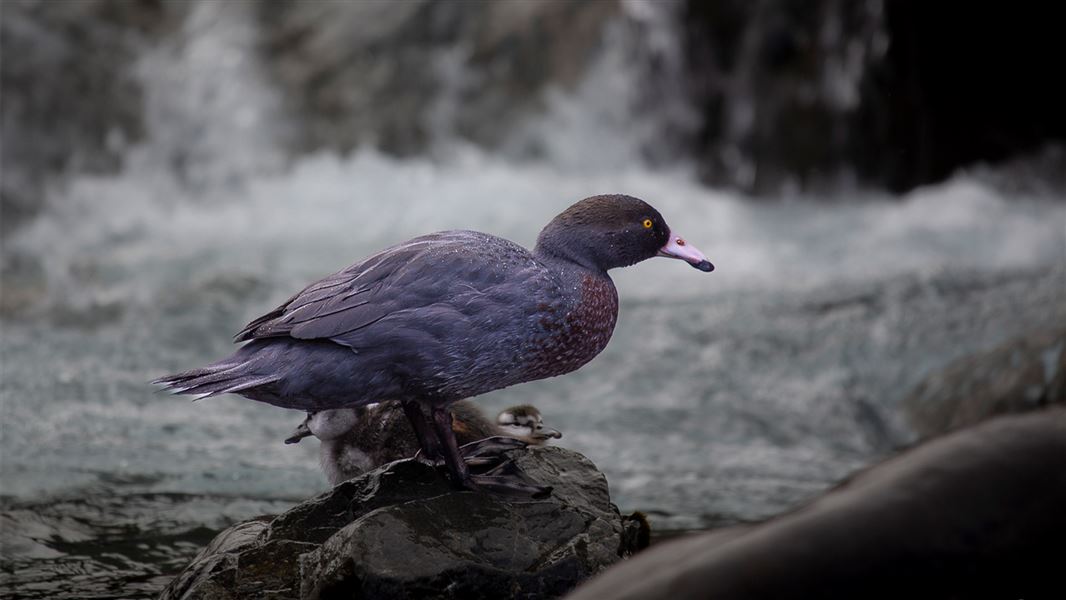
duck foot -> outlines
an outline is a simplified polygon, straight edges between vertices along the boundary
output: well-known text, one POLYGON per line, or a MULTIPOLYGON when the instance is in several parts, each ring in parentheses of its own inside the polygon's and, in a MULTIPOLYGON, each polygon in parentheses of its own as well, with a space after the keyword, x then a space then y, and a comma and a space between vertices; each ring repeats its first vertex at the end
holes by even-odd
MULTIPOLYGON (((435 445, 423 443, 422 457, 416 456, 419 460, 436 466, 437 462, 432 451, 438 449, 452 484, 459 489, 479 490, 501 494, 518 495, 525 497, 542 498, 549 496, 553 488, 537 484, 521 471, 506 451, 527 446, 524 441, 504 436, 495 436, 464 445, 461 450, 457 443, 452 425, 452 417, 446 406, 435 406, 431 412, 431 421, 416 426, 416 430, 428 430, 430 423, 437 436, 435 445)), ((422 415, 411 410, 407 416, 413 418, 422 415)))
MULTIPOLYGON (((529 444, 525 441, 507 436, 494 436, 465 444, 459 448, 459 453, 468 467, 493 467, 511 459, 503 453, 512 450, 526 448, 529 444)), ((429 465, 438 467, 446 465, 444 458, 428 459, 420 449, 413 457, 418 460, 429 465)))
POLYGON ((504 455, 507 451, 526 448, 529 444, 525 441, 507 436, 494 436, 459 446, 459 453, 468 466, 493 466, 512 459, 504 455))
MULTIPOLYGON (((527 442, 504 436, 482 439, 465 445, 458 450, 466 467, 464 476, 458 480, 449 473, 451 479, 457 488, 538 499, 550 497, 553 487, 538 484, 522 471, 513 458, 507 455, 507 451, 528 446, 527 442)), ((430 460, 416 454, 416 458, 424 463, 437 468, 448 467, 444 459, 430 460)))
POLYGON ((512 459, 508 459, 484 473, 469 473, 462 483, 466 489, 486 491, 503 495, 527 497, 535 499, 549 498, 553 490, 552 486, 544 486, 534 481, 519 468, 512 459))

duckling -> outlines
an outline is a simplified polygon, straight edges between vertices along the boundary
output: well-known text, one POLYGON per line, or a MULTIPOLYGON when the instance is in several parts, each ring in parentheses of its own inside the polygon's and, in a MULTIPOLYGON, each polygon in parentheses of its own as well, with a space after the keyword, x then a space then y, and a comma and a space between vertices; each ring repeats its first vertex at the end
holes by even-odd
MULTIPOLYGON (((310 413, 285 441, 286 444, 299 443, 304 437, 315 436, 321 441, 319 456, 320 465, 330 483, 335 485, 383 464, 416 455, 420 449, 406 414, 396 403, 380 403, 366 406, 327 410, 310 413)), ((458 443, 463 446, 496 437, 513 438, 529 445, 545 445, 550 439, 562 437, 558 430, 543 427, 541 414, 535 407, 524 405, 508 408, 501 412, 495 424, 470 400, 462 400, 452 406, 452 426, 458 443)), ((473 467, 477 460, 478 448, 471 448, 467 459, 473 467)))
POLYGON ((538 409, 531 405, 526 404, 510 407, 499 413, 497 417, 497 422, 504 434, 521 439, 535 445, 544 445, 551 439, 557 439, 562 437, 562 433, 552 428, 544 428, 542 415, 538 409))

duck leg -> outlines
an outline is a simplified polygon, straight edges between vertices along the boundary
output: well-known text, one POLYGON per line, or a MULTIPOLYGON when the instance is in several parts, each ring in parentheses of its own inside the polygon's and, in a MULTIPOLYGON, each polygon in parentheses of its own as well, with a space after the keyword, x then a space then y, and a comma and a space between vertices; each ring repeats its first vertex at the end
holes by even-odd
POLYGON ((454 483, 461 487, 470 487, 468 484, 471 476, 468 468, 460 453, 452 425, 452 419, 450 411, 444 406, 434 406, 432 410, 432 419, 441 447, 443 459, 454 483))
MULTIPOLYGON (((444 461, 453 480, 457 486, 469 489, 480 489, 505 494, 527 496, 542 498, 549 496, 552 490, 549 486, 538 485, 525 476, 510 459, 502 461, 484 474, 471 474, 466 461, 459 449, 452 426, 452 415, 446 406, 436 406, 432 409, 433 423, 442 447, 444 461)), ((504 449, 513 449, 513 445, 504 449)))
POLYGON ((440 443, 418 401, 405 400, 401 402, 404 412, 412 426, 420 445, 422 453, 427 460, 435 462, 442 458, 440 443))

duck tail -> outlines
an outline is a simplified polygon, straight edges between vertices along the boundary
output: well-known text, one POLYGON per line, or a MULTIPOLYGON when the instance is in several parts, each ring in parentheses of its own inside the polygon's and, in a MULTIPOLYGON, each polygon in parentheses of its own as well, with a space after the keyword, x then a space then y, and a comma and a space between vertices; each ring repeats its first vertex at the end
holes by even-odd
POLYGON ((278 381, 282 377, 277 374, 264 375, 253 371, 249 362, 233 362, 230 358, 204 367, 158 378, 150 382, 176 394, 195 396, 194 400, 230 393, 237 393, 278 381))

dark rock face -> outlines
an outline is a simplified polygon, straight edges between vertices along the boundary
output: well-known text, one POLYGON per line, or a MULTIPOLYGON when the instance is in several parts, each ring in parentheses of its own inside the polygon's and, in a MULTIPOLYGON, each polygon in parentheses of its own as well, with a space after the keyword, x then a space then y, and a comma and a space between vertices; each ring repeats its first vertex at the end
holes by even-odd
POLYGON ((163 592, 161 599, 269 597, 276 598, 385 597, 420 598, 540 598, 561 596, 585 579, 639 549, 640 521, 621 517, 609 499, 606 480, 587 459, 572 451, 552 447, 521 450, 515 461, 531 478, 555 487, 551 499, 533 500, 454 490, 437 470, 412 460, 398 461, 349 481, 272 519, 266 517, 241 523, 220 534, 163 592))
POLYGON ((1066 330, 1040 331, 1008 342, 988 352, 960 358, 927 378, 902 402, 903 409, 910 423, 921 437, 929 437, 974 424, 997 415, 1023 412, 1054 404, 1066 404, 1066 330))
POLYGON ((859 123, 865 73, 882 59, 889 40, 883 24, 880 3, 839 0, 770 3, 739 0, 708 2, 693 0, 685 3, 684 40, 690 97, 702 119, 693 149, 705 179, 755 192, 772 193, 783 187, 814 188, 832 186, 851 176, 855 151, 866 144, 859 123))
MULTIPOLYGON (((1066 88, 1052 83, 1066 48, 1058 30, 1066 11, 1060 3, 1038 3, 1024 10, 1011 10, 1002 4, 949 2, 919 3, 902 0, 884 0, 884 26, 891 40, 883 60, 865 77, 862 122, 867 141, 857 162, 860 174, 897 192, 949 177, 958 167, 981 162, 991 163, 1036 152, 1045 144, 1066 142, 1066 88)), ((1063 173, 1065 163, 1059 154, 1051 172, 1052 176, 1063 173)))
MULTIPOLYGON (((1035 153, 1045 144, 1066 142, 1066 117, 1060 107, 1066 103, 1065 89, 1050 82, 1065 48, 1057 30, 1064 17, 1063 6, 1050 2, 1021 11, 1005 10, 999 3, 917 3, 904 0, 753 2, 730 0, 715 2, 685 1, 683 36, 686 55, 686 80, 691 101, 700 115, 699 131, 692 148, 707 180, 771 194, 782 187, 819 188, 857 180, 897 192, 946 179, 959 167, 1035 153)), ((1045 176, 1058 181, 1062 166, 1061 156, 1045 176)))

